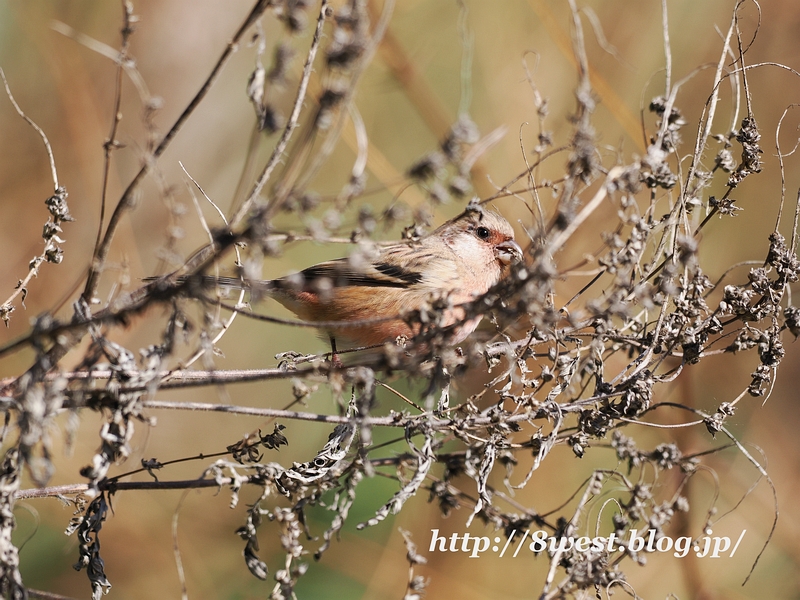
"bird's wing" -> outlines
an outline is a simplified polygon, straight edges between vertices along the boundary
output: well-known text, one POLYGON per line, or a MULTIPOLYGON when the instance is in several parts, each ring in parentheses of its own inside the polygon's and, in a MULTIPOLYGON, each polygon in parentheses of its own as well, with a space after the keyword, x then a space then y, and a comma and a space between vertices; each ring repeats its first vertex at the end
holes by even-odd
POLYGON ((359 287, 378 287, 409 288, 419 284, 424 280, 421 267, 424 261, 410 260, 415 254, 407 244, 397 244, 383 249, 373 261, 361 264, 348 258, 344 258, 321 263, 302 270, 296 275, 279 279, 274 281, 276 289, 294 288, 311 291, 319 288, 319 283, 323 280, 327 280, 327 286, 338 288, 350 286, 359 287))

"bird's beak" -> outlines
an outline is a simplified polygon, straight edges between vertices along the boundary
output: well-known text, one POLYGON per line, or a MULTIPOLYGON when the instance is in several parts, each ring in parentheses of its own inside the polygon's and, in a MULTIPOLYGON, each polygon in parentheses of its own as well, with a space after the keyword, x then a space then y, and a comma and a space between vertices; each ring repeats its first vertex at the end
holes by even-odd
POLYGON ((513 240, 509 240, 496 245, 496 251, 498 260, 504 265, 508 265, 514 262, 521 260, 523 255, 523 252, 520 246, 513 240))

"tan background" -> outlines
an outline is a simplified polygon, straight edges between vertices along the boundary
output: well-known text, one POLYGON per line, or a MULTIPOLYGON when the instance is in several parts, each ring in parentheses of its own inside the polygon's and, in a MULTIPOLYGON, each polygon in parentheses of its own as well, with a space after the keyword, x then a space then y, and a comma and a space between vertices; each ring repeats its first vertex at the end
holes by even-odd
MULTIPOLYGON (((59 304, 77 284, 91 255, 98 221, 104 139, 108 136, 114 92, 114 68, 112 62, 50 29, 53 18, 113 47, 119 42, 119 4, 72 0, 68 2, 0 2, 0 62, 20 106, 48 133, 76 221, 65 226, 64 264, 43 266, 25 304, 0 333, 0 344, 26 333, 30 318, 59 304)), ((682 598, 796 598, 800 535, 796 389, 797 349, 789 342, 787 358, 768 403, 747 399, 730 423, 750 452, 767 458, 782 514, 775 535, 747 587, 740 585, 770 530, 774 511, 772 495, 765 481, 714 529, 717 535, 748 533, 735 559, 698 560, 652 557, 644 569, 625 562, 628 579, 643 598, 662 598, 671 592, 682 598)), ((537 132, 533 95, 521 62, 526 51, 539 90, 549 101, 548 127, 559 144, 568 139, 575 81, 567 3, 559 0, 500 1, 468 3, 467 25, 474 38, 470 113, 484 134, 505 125, 509 132, 482 160, 491 181, 500 186, 523 170, 518 131, 529 148, 537 132)), ((201 492, 122 493, 113 499, 114 513, 102 530, 102 551, 114 598, 178 597, 180 592, 169 525, 180 502, 178 536, 191 598, 264 598, 272 585, 255 580, 245 569, 234 530, 243 523, 244 503, 230 511, 227 493, 201 492)), ((417 571, 431 579, 428 598, 528 598, 538 594, 547 564, 522 553, 517 559, 488 557, 477 560, 426 552, 429 530, 464 533, 465 508, 444 521, 422 493, 399 516, 361 533, 353 529, 395 491, 396 483, 379 477, 365 484, 343 535, 297 588, 300 598, 399 598, 408 572, 399 527, 409 529, 429 564, 417 571)), ((401 0, 389 30, 422 78, 412 88, 395 79, 380 53, 362 80, 356 100, 370 136, 370 188, 392 179, 438 142, 437 119, 454 120, 463 101, 457 3, 438 0, 401 0)), ((607 157, 620 150, 626 157, 643 150, 639 106, 664 90, 660 3, 655 1, 599 0, 590 3, 619 59, 601 50, 585 19, 587 46, 599 103, 594 122, 607 157)), ((250 1, 149 1, 134 4, 141 21, 132 42, 132 53, 152 95, 164 100, 154 122, 163 133, 190 99, 250 7, 250 1)), ((165 182, 188 209, 178 225, 185 231, 177 250, 187 256, 205 240, 177 163, 179 159, 223 208, 230 205, 254 120, 243 91, 253 63, 253 50, 242 47, 206 101, 158 164, 165 182)), ((765 68, 751 74, 753 104, 763 135, 765 174, 747 181, 734 195, 746 211, 732 223, 711 222, 700 258, 712 278, 737 260, 763 258, 781 190, 774 149, 774 128, 784 108, 800 99, 800 78, 782 69, 765 68)), ((40 248, 45 199, 53 190, 41 141, 2 97, 0 111, 0 296, 6 297, 40 248)), ((29 586, 83 598, 90 592, 85 575, 72 570, 77 554, 75 539, 62 536, 72 512, 51 498, 18 506, 17 543, 29 538, 21 552, 23 577, 29 586)), ((143 458, 167 459, 218 451, 264 423, 237 417, 166 413, 151 430, 139 424, 132 459, 115 472, 125 472, 143 458)), ((674 81, 717 59, 721 31, 728 27, 732 2, 679 0, 669 2, 674 81)), ((138 205, 121 227, 109 260, 128 267, 133 279, 156 273, 170 219, 157 183, 150 181, 137 198, 138 205)), ((220 345, 226 357, 215 359, 219 368, 274 367, 274 354, 284 350, 325 351, 313 332, 239 321, 220 345)), ((732 399, 747 385, 754 357, 711 358, 659 394, 708 410, 732 399)), ((581 462, 566 448, 558 448, 516 500, 544 512, 558 506, 597 465, 615 466, 611 451, 598 449, 581 462)), ((718 486, 720 513, 733 507, 758 476, 742 456, 730 450, 706 460, 714 472, 700 475, 688 492, 695 508, 689 530, 695 536, 718 486)), ((748 57, 749 62, 774 61, 798 68, 800 11, 793 0, 764 2, 761 32, 748 57)), ((109 188, 112 205, 140 163, 145 141, 140 100, 126 79, 120 138, 127 148, 115 155, 109 188)), ((280 407, 289 402, 289 384, 256 384, 167 395, 163 398, 217 401, 280 407)), ((72 456, 58 456, 54 485, 80 481, 77 471, 96 449, 99 416, 85 412, 72 456)), ((342 247, 300 244, 265 266, 266 275, 279 275, 346 251, 342 247)), ((326 440, 328 429, 288 424, 289 445, 275 460, 305 460, 326 440)), ((708 92, 711 68, 688 81, 677 101, 689 122, 683 134, 691 138, 708 92)), ((326 194, 337 191, 348 175, 354 152, 344 141, 313 187, 326 194)), ((707 448, 712 442, 702 428, 669 432, 636 431, 642 447, 677 439, 686 450, 707 448)), ((134 350, 157 340, 158 330, 133 325, 113 338, 134 350)), ((283 565, 271 523, 263 526, 261 554, 273 572, 283 565)), ((29 364, 31 353, 22 352, 0 362, 0 376, 16 375, 29 364)), ((510 198, 497 205, 510 219, 529 219, 521 203, 510 198)), ((744 37, 749 40, 758 16, 750 3, 741 12, 744 37)), ((169 478, 197 477, 204 463, 198 461, 170 471, 169 478)), ((796 115, 784 124, 783 148, 794 146, 796 115)), ((331 409, 328 395, 318 393, 309 409, 324 412, 331 409)), ((718 111, 720 125, 730 120, 730 96, 726 93, 718 111)), ((797 194, 797 168, 786 177, 789 201, 797 194)), ((564 160, 559 157, 545 166, 545 176, 557 177, 564 160)), ((384 191, 369 197, 378 209, 392 196, 384 191)), ((323 512, 310 512, 316 532, 321 532, 323 512)), ((576 245, 561 260, 567 265, 582 253, 576 245)), ((436 216, 437 223, 458 210, 446 205, 436 216)), ((420 195, 412 189, 402 197, 412 207, 420 195)), ((471 534, 496 535, 476 522, 471 534)), ((376 432, 378 442, 395 434, 376 432)), ((484 196, 493 184, 480 181, 484 196)), ((308 40, 294 40, 301 53, 308 40)), ((385 395, 383 409, 396 401, 385 395)), ((458 393, 469 394, 470 381, 458 393)))

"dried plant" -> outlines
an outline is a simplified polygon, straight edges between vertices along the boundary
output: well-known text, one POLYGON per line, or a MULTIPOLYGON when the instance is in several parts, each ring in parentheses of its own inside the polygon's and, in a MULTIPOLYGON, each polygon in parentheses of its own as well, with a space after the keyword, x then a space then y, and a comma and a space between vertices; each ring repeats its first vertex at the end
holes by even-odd
MULTIPOLYGON (((784 211, 785 197, 761 202, 776 209, 776 225, 755 261, 707 274, 700 256, 707 227, 724 228, 742 208, 735 201, 738 185, 762 172, 762 139, 748 78, 759 65, 747 64, 748 40, 738 24, 743 1, 734 8, 699 121, 693 131, 679 106, 683 81, 673 81, 664 6, 667 63, 664 92, 651 100, 642 122, 647 150, 640 156, 606 152, 596 139, 595 104, 580 7, 570 0, 577 78, 576 105, 564 140, 549 131, 548 105, 529 74, 538 126, 537 145, 522 148, 525 170, 481 199, 473 189, 480 158, 503 132, 484 134, 464 111, 435 148, 405 168, 403 183, 423 191, 427 204, 407 211, 399 201, 376 207, 367 188, 368 131, 353 102, 361 76, 373 59, 391 20, 392 2, 371 13, 372 4, 257 0, 195 96, 166 134, 153 125, 159 102, 149 97, 129 50, 137 19, 126 1, 121 47, 111 54, 118 71, 114 118, 106 144, 105 182, 121 144, 117 138, 123 77, 133 79, 145 105, 145 161, 112 207, 104 208, 94 253, 70 320, 38 316, 27 335, 0 348, 0 359, 29 348, 35 355, 26 370, 1 382, 7 424, 0 494, 0 589, 7 598, 27 597, 11 532, 18 498, 63 497, 77 509, 67 530, 78 537, 76 569, 85 569, 97 599, 112 586, 101 553, 102 524, 112 519, 112 497, 136 489, 166 490, 208 487, 228 493, 235 508, 244 489, 256 496, 239 510, 245 565, 256 578, 275 581, 261 592, 272 598, 295 598, 298 582, 335 544, 366 479, 382 476, 395 480, 395 490, 359 529, 379 526, 387 517, 410 509, 414 496, 426 496, 445 516, 455 513, 465 532, 475 517, 517 544, 522 533, 540 529, 555 538, 615 534, 619 547, 586 551, 549 546, 537 553, 549 565, 536 593, 546 599, 631 589, 625 573, 647 558, 631 544, 633 530, 654 529, 657 537, 672 535, 685 513, 706 511, 683 492, 709 456, 724 450, 740 452, 760 477, 769 478, 762 461, 725 424, 748 397, 767 399, 785 353, 784 342, 800 333, 800 309, 792 305, 790 287, 798 278, 797 209, 784 211), (512 197, 527 210, 525 256, 497 286, 464 307, 464 321, 481 316, 490 325, 456 348, 439 322, 448 302, 434 298, 427 309, 397 316, 420 326, 418 337, 374 348, 340 351, 342 367, 329 354, 307 355, 285 349, 276 367, 252 371, 216 367, 215 354, 235 319, 302 327, 300 322, 275 317, 258 298, 229 300, 201 278, 222 271, 257 280, 265 261, 279 261, 285 246, 306 240, 348 242, 366 256, 382 232, 400 225, 407 240, 426 232, 435 206, 493 202, 512 197), (270 140, 267 158, 252 147, 239 198, 222 203, 205 195, 202 178, 187 168, 195 203, 210 202, 219 214, 214 223, 200 222, 209 242, 186 259, 180 256, 176 224, 162 250, 162 272, 181 276, 144 283, 109 268, 109 254, 144 182, 151 179, 179 215, 158 161, 210 91, 234 51, 248 41, 256 65, 243 88, 254 110, 258 140, 270 140), (257 416, 277 420, 269 432, 254 432, 237 441, 217 440, 219 455, 143 460, 141 469, 120 473, 137 426, 154 427, 153 412, 166 410, 257 416), (664 398, 686 371, 713 356, 752 354, 759 362, 739 395, 701 406, 664 398), (47 487, 54 473, 53 434, 59 413, 82 415, 91 410, 103 416, 98 449, 70 486, 47 487), (577 489, 563 489, 563 506, 544 513, 515 498, 559 445, 598 465, 577 489), (167 390, 291 380, 293 398, 282 409, 164 400, 167 390), (346 126, 355 129, 357 156, 339 192, 327 196, 314 188, 315 177, 331 159, 346 126), (326 424, 330 437, 306 462, 282 463, 278 451, 309 422, 326 424), (703 449, 685 450, 678 439, 650 447, 637 436, 646 426, 707 431, 703 449), (128 326, 159 337, 138 350, 123 347, 114 333, 128 326), (726 89, 742 112, 731 130, 719 124, 717 105, 726 89), (335 400, 335 411, 295 410, 326 388, 335 400), (285 556, 277 571, 264 560, 259 547, 272 535, 285 556), (379 389, 390 389, 407 404, 401 412, 376 402, 379 389), (170 477, 172 465, 190 460, 198 464, 193 481, 170 477), (453 384, 484 374, 484 388, 468 396, 453 384), (389 446, 373 441, 375 430, 388 428, 397 434, 389 446), (417 385, 413 398, 394 388, 399 376, 417 385), (277 20, 284 30, 277 38, 265 35, 265 23, 277 20), (68 352, 82 352, 77 369, 61 366, 68 352), (308 514, 325 510, 328 526, 319 530, 308 514), (545 180, 542 169, 561 168, 562 176, 545 180), (20 490, 23 472, 38 487, 20 490), (602 211, 615 215, 610 227, 596 215, 602 211), (305 56, 297 56, 298 39, 307 42, 305 56), (118 282, 106 301, 99 290, 118 282), (131 479, 146 470, 152 481, 131 479)), ((54 194, 46 200, 45 247, 0 310, 7 323, 43 263, 60 263, 71 216, 52 154, 54 194)), ((434 573, 425 570, 427 542, 403 531, 410 568, 405 598, 421 598, 434 573)))

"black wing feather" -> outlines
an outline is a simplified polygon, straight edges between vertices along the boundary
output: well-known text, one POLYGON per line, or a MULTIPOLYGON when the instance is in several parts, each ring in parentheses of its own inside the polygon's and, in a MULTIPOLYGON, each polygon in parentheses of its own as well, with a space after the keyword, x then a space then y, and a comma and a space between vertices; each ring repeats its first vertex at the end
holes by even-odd
MULTIPOLYGON (((405 288, 418 283, 422 280, 422 275, 416 272, 408 271, 398 266, 384 263, 375 264, 374 268, 386 278, 372 276, 368 273, 353 270, 346 259, 341 261, 332 261, 312 266, 303 270, 299 273, 303 278, 302 290, 314 291, 313 282, 322 279, 328 279, 335 287, 352 286, 377 287, 405 288)), ((285 277, 275 281, 279 289, 285 286, 294 287, 285 277)))

